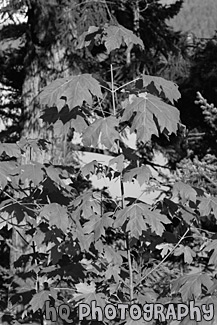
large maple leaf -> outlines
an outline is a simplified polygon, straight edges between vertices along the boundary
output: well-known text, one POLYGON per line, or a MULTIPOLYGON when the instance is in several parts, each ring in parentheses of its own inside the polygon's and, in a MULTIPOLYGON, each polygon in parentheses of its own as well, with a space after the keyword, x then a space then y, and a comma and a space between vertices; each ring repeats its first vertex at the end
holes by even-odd
POLYGON ((217 198, 212 196, 208 197, 205 197, 201 198, 201 201, 198 207, 200 212, 201 216, 208 216, 213 210, 213 213, 216 219, 217 219, 217 198))
POLYGON ((188 300, 195 299, 196 299, 201 295, 202 291, 202 286, 208 289, 213 285, 213 282, 208 274, 205 274, 200 272, 200 273, 185 275, 178 278, 177 280, 173 281, 171 292, 172 293, 180 293, 184 302, 188 300))
POLYGON ((103 39, 105 42, 105 46, 109 54, 112 50, 119 49, 123 42, 129 47, 132 44, 137 44, 144 48, 144 45, 141 39, 135 35, 132 31, 120 25, 110 25, 104 29, 104 35, 103 39))
POLYGON ((150 177, 152 177, 152 174, 150 169, 148 166, 142 165, 144 166, 134 168, 128 171, 124 172, 123 179, 124 182, 132 182, 133 178, 136 178, 140 186, 142 186, 144 183, 149 181, 150 177))
POLYGON ((14 170, 16 167, 16 163, 13 161, 4 161, 0 162, 0 188, 2 191, 10 180, 11 182, 12 176, 13 178, 12 174, 14 174, 14 170))
POLYGON ((8 156, 12 157, 16 157, 19 158, 21 154, 21 151, 19 147, 16 143, 0 143, 0 157, 4 151, 8 156))
POLYGON ((44 290, 39 292, 35 294, 34 295, 29 304, 30 304, 30 308, 35 312, 39 309, 43 310, 46 301, 50 301, 50 296, 54 298, 55 299, 57 299, 57 292, 53 289, 49 289, 51 290, 44 290))
POLYGON ((43 217, 48 218, 50 226, 56 226, 61 229, 64 233, 66 233, 68 225, 68 219, 67 208, 58 204, 59 203, 51 203, 46 205, 45 205, 40 212, 40 216, 41 218, 43 217))
POLYGON ((189 185, 182 182, 176 182, 173 187, 172 194, 173 192, 173 197, 180 197, 183 203, 185 203, 190 200, 191 201, 195 203, 196 202, 196 198, 197 194, 196 190, 189 185))
POLYGON ((169 219, 164 215, 160 214, 157 210, 151 211, 145 204, 141 203, 136 203, 125 208, 121 210, 116 213, 116 219, 114 223, 114 227, 119 227, 123 225, 127 220, 127 226, 126 230, 131 232, 132 236, 139 238, 143 231, 145 231, 150 227, 152 231, 161 236, 165 228, 163 224, 171 223, 169 219))
POLYGON ((115 141, 116 140, 120 138, 118 131, 114 128, 118 126, 119 122, 114 116, 109 116, 111 117, 104 118, 100 118, 98 119, 88 127, 85 130, 82 138, 84 146, 93 146, 95 149, 100 143, 110 150, 114 149, 115 150, 116 150, 116 146, 115 141))
POLYGON ((60 97, 66 97, 68 106, 70 110, 78 106, 82 106, 84 101, 91 106, 93 102, 92 95, 102 98, 101 88, 99 82, 89 74, 83 74, 75 76, 69 77, 56 79, 49 85, 44 88, 38 97, 43 105, 47 105, 51 107, 56 105, 59 111, 64 105, 64 101, 60 97))
POLYGON ((134 95, 131 98, 132 102, 126 107, 124 113, 122 117, 121 122, 129 121, 135 113, 131 127, 130 131, 132 134, 135 130, 137 134, 137 140, 145 143, 150 140, 152 135, 159 136, 159 131, 161 132, 166 129, 169 134, 173 132, 176 133, 178 128, 179 118, 179 111, 175 107, 168 104, 163 101, 159 98, 148 93, 143 93, 138 97, 134 95))
POLYGON ((176 84, 173 82, 160 77, 157 77, 148 75, 144 75, 143 78, 143 82, 145 87, 146 86, 152 82, 153 82, 155 87, 158 91, 160 94, 163 90, 163 94, 164 93, 166 98, 169 99, 171 103, 174 103, 174 99, 176 101, 181 97, 181 93, 179 92, 177 84, 176 84))
POLYGON ((89 221, 84 224, 83 232, 87 234, 94 232, 94 238, 96 242, 101 236, 105 236, 105 229, 112 226, 113 220, 110 216, 114 213, 109 212, 104 214, 103 214, 102 218, 100 215, 94 214, 89 221))
POLYGON ((74 220, 75 220, 79 219, 81 215, 87 220, 95 213, 100 215, 101 211, 101 198, 100 193, 89 190, 89 191, 84 192, 84 193, 74 200, 73 204, 76 209, 75 210, 72 216, 74 220))
POLYGON ((44 178, 44 176, 43 165, 37 162, 34 162, 30 164, 23 165, 17 168, 14 172, 14 173, 18 173, 21 180, 23 183, 27 179, 35 184, 37 187, 44 178))

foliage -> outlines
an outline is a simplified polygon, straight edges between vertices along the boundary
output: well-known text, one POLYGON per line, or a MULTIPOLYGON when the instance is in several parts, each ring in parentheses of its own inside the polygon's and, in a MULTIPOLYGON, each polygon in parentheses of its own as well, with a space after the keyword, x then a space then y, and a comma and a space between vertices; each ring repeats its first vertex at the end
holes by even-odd
POLYGON ((176 30, 181 30, 184 32, 193 32, 197 37, 202 38, 212 38, 217 28, 216 17, 215 13, 217 9, 217 4, 215 0, 211 0, 207 3, 202 0, 186 0, 183 2, 183 6, 178 15, 169 21, 169 24, 176 30))
MULTIPOLYGON (((2 73, 0 78, 0 82, 7 91, 7 102, 0 103, 2 119, 6 129, 0 133, 2 139, 9 141, 17 141, 23 133, 24 123, 27 119, 33 118, 31 113, 27 114, 29 107, 22 107, 26 106, 24 97, 29 94, 24 93, 24 86, 33 75, 35 79, 40 78, 38 91, 36 80, 34 88, 37 92, 48 83, 48 79, 60 78, 64 72, 56 66, 52 67, 50 59, 57 43, 65 54, 61 62, 63 66, 67 61, 67 67, 74 71, 95 73, 102 79, 108 79, 110 60, 109 56, 105 53, 105 46, 92 39, 90 49, 78 49, 79 36, 88 31, 89 27, 100 28, 111 21, 114 28, 114 22, 122 26, 122 32, 127 30, 130 36, 125 34, 125 38, 133 36, 132 32, 136 32, 135 38, 140 34, 146 50, 134 46, 132 53, 130 47, 121 47, 120 51, 114 54, 113 61, 115 78, 121 82, 126 82, 133 78, 139 69, 141 71, 145 68, 150 73, 155 73, 159 63, 171 51, 173 52, 177 50, 175 45, 179 37, 179 33, 174 33, 165 23, 166 19, 178 13, 182 1, 178 1, 173 5, 166 7, 156 1, 140 2, 132 1, 91 1, 63 1, 55 0, 49 1, 9 0, 0 10, 1 19, 8 23, 0 29, 0 40, 3 45, 0 55, 0 64, 2 73), (20 23, 18 13, 25 21, 20 23), (38 69, 32 72, 32 65, 38 69), (10 126, 12 120, 14 125, 10 126)), ((108 25, 104 30, 112 36, 107 39, 108 44, 114 43, 115 39, 119 48, 122 36, 117 37, 117 32, 115 34, 108 25)), ((33 98, 37 97, 38 93, 34 93, 33 98)))
MULTIPOLYGON (((1 241, 6 241, 7 230, 13 229, 20 235, 20 229, 24 230, 27 250, 22 253, 14 264, 14 270, 8 270, 7 274, 2 273, 10 302, 6 309, 13 314, 14 307, 21 302, 26 306, 22 316, 25 320, 27 316, 43 322, 46 300, 53 306, 58 307, 64 303, 70 308, 70 316, 74 323, 95 324, 90 320, 78 322, 77 307, 81 301, 88 304, 95 301, 98 306, 104 307, 107 302, 114 304, 125 303, 130 305, 134 303, 187 303, 194 298, 199 305, 212 301, 216 306, 215 285, 216 244, 215 233, 206 233, 201 227, 201 219, 205 217, 217 219, 216 198, 201 188, 197 188, 179 180, 170 186, 165 196, 151 205, 141 201, 139 196, 135 199, 125 196, 124 186, 125 182, 133 182, 136 178, 140 185, 145 183, 147 192, 157 188, 163 195, 160 179, 155 176, 148 161, 142 163, 139 156, 126 142, 125 130, 136 132, 138 142, 146 142, 163 133, 168 137, 177 131, 180 124, 179 112, 173 104, 181 96, 175 83, 163 79, 144 75, 118 87, 114 81, 113 67, 111 63, 111 80, 106 88, 111 94, 112 104, 111 110, 105 114, 101 98, 106 87, 89 74, 73 76, 68 79, 58 79, 43 89, 40 98, 45 107, 42 117, 56 133, 58 123, 69 124, 65 131, 69 131, 71 121, 79 117, 81 123, 77 130, 80 134, 83 144, 91 147, 109 149, 114 156, 107 165, 102 166, 95 160, 83 167, 77 172, 70 166, 57 166, 50 163, 41 163, 31 160, 26 164, 22 163, 20 157, 27 155, 29 145, 39 155, 49 144, 41 139, 37 140, 22 140, 14 144, 0 144, 0 150, 5 157, 1 163, 0 181, 3 198, 0 209, 1 241), (121 195, 120 202, 112 199, 106 192, 91 188, 80 192, 76 185, 76 180, 82 173, 85 178, 90 174, 119 180, 121 195), (117 105, 117 95, 122 89, 126 90, 123 101, 117 105), (60 113, 67 105, 68 112, 64 117, 60 113), (171 290, 168 284, 168 278, 173 280, 171 290), (169 263, 176 261, 177 268, 169 263), (180 275, 180 264, 184 274, 180 275), (95 102, 100 110, 95 110, 95 102)), ((122 41, 137 47, 138 37, 122 28, 126 37, 122 35, 122 41)), ((123 324, 123 320, 117 317, 113 323, 123 324)), ((126 324, 133 323, 127 312, 126 324)), ((110 36, 107 32, 102 38, 107 42, 110 36)), ((181 325, 186 322, 186 318, 176 322, 181 325)), ((110 320, 104 318, 104 323, 109 324, 110 320)), ((207 323, 203 319, 201 324, 207 323)))

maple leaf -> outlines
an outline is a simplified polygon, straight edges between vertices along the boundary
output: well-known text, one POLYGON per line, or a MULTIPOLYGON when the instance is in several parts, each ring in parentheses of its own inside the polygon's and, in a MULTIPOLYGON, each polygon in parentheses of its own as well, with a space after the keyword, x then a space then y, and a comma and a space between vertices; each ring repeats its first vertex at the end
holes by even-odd
POLYGON ((96 293, 94 290, 94 292, 90 292, 78 294, 76 292, 73 296, 74 300, 77 301, 83 300, 83 303, 85 303, 91 306, 93 301, 95 301, 97 306, 104 308, 106 303, 105 301, 106 297, 103 293, 99 292, 100 293, 96 293))
POLYGON ((160 254, 161 254, 162 258, 164 258, 167 254, 173 250, 174 246, 172 244, 168 243, 161 243, 163 244, 158 244, 156 247, 157 249, 162 250, 160 254))
POLYGON ((21 150, 21 151, 25 151, 26 149, 30 148, 37 154, 41 153, 42 150, 47 150, 49 142, 47 140, 43 139, 29 139, 23 138, 18 142, 17 143, 18 145, 21 150))
POLYGON ((176 182, 173 187, 172 194, 173 192, 173 198, 180 196, 181 199, 183 203, 185 203, 190 200, 191 201, 195 203, 196 203, 196 199, 197 193, 189 184, 186 184, 182 182, 176 182))
POLYGON ((143 78, 143 82, 145 87, 146 86, 153 82, 155 86, 159 93, 161 93, 162 90, 166 97, 172 103, 174 103, 174 99, 176 102, 181 96, 181 94, 178 89, 178 85, 171 81, 165 79, 161 77, 157 77, 148 75, 144 75, 143 78))
POLYGON ((56 122, 59 118, 59 113, 57 109, 57 107, 51 106, 53 107, 48 107, 43 110, 43 114, 40 117, 43 121, 49 123, 47 124, 52 124, 56 122))
POLYGON ((115 140, 119 139, 120 137, 119 133, 118 132, 115 128, 119 125, 119 121, 114 116, 110 116, 106 118, 100 118, 96 120, 96 121, 89 126, 87 128, 84 132, 83 137, 83 142, 84 146, 89 146, 87 147, 93 146, 95 149, 99 144, 100 143, 110 150, 113 149, 111 148, 116 149, 115 140))
POLYGON ((105 229, 112 226, 113 221, 114 220, 110 217, 114 214, 110 212, 103 214, 102 218, 100 215, 98 215, 94 214, 89 221, 85 223, 83 228, 83 232, 89 234, 92 232, 94 232, 94 240, 97 241, 101 236, 105 236, 105 229))
POLYGON ((174 254, 175 256, 179 256, 183 254, 184 254, 184 259, 185 263, 191 264, 193 260, 193 257, 197 256, 196 255, 196 254, 191 248, 187 246, 179 245, 179 247, 178 247, 174 250, 174 254))
POLYGON ((131 236, 137 238, 139 238, 142 233, 144 229, 145 231, 147 227, 145 226, 144 228, 145 222, 144 224, 144 219, 143 215, 136 213, 131 216, 127 224, 127 226, 126 231, 130 231, 131 236))
POLYGON ((88 30, 89 31, 84 32, 79 36, 78 41, 78 46, 77 44, 76 49, 82 49, 84 47, 88 47, 92 45, 97 35, 99 35, 100 31, 101 32, 103 31, 98 27, 94 26, 90 26, 88 30))
POLYGON ((145 204, 141 203, 136 203, 121 210, 116 213, 116 219, 114 223, 114 227, 119 227, 123 225, 128 220, 127 230, 132 231, 136 238, 141 235, 143 230, 147 230, 147 226, 150 226, 151 230, 157 234, 157 235, 161 236, 165 229, 163 224, 167 224, 172 222, 164 215, 160 214, 157 210, 151 211, 145 204))
POLYGON ((4 151, 8 156, 13 157, 19 158, 21 154, 21 152, 19 146, 15 143, 0 143, 0 157, 4 151))
POLYGON ((112 278, 113 276, 117 284, 120 280, 120 274, 119 276, 121 269, 120 271, 120 267, 118 265, 114 265, 110 264, 107 268, 105 274, 105 279, 108 280, 112 278))
POLYGON ((122 45, 123 41, 127 46, 128 47, 133 44, 137 44, 144 48, 144 45, 141 39, 135 35, 132 31, 120 25, 110 25, 104 29, 104 34, 103 41, 105 41, 105 46, 108 52, 109 53, 114 50, 121 47, 120 46, 122 45))
POLYGON ((60 97, 66 97, 68 106, 70 110, 78 106, 82 106, 84 101, 91 106, 93 102, 92 95, 102 98, 101 88, 99 82, 89 74, 82 74, 76 76, 61 78, 55 80, 49 85, 44 88, 40 94, 39 97, 41 104, 46 105, 50 107, 57 106, 58 110, 62 109, 63 105, 63 101, 60 97))
POLYGON ((38 186, 40 183, 44 178, 44 173, 43 168, 45 167, 41 164, 37 162, 33 162, 29 164, 25 164, 16 168, 14 171, 14 175, 18 174, 21 181, 24 183, 26 179, 33 182, 35 186, 38 186))
POLYGON ((40 309, 43 310, 45 303, 45 302, 50 300, 50 296, 52 296, 55 300, 57 297, 57 292, 54 291, 56 290, 44 290, 35 294, 31 300, 29 304, 30 304, 30 308, 35 312, 40 309))
POLYGON ((100 215, 101 211, 101 198, 100 194, 91 190, 85 192, 76 199, 74 200, 73 204, 76 209, 73 213, 72 217, 76 219, 78 218, 79 219, 81 214, 85 219, 88 219, 95 213, 99 215, 100 215))
POLYGON ((54 136, 56 137, 60 137, 63 135, 69 134, 68 133, 70 126, 70 122, 65 123, 67 124, 62 124, 64 123, 60 120, 58 120, 53 124, 53 128, 54 136))
POLYGON ((98 162, 95 160, 91 161, 91 162, 86 164, 82 167, 81 168, 81 172, 83 175, 85 177, 90 174, 95 174, 96 169, 98 166, 98 162))
POLYGON ((186 275, 182 276, 177 279, 173 281, 172 286, 171 293, 180 293, 184 302, 188 300, 195 299, 196 299, 201 295, 202 291, 202 286, 206 287, 208 290, 213 284, 213 282, 208 274, 203 273, 199 273, 186 275))
POLYGON ((65 184, 62 178, 60 178, 60 174, 62 177, 62 170, 60 168, 52 166, 52 165, 49 166, 44 168, 46 172, 48 177, 54 182, 58 185, 64 187, 65 189, 65 184))
POLYGON ((44 205, 40 212, 40 217, 47 217, 49 220, 49 224, 52 226, 56 226, 61 229, 64 233, 67 231, 68 223, 68 219, 67 208, 57 203, 52 203, 44 205))
POLYGON ((0 161, 0 187, 3 191, 9 180, 10 182, 14 174, 14 170, 16 167, 16 163, 12 161, 0 161))
POLYGON ((200 199, 201 203, 200 201, 199 207, 198 205, 199 211, 201 216, 208 216, 213 210, 213 213, 216 219, 217 219, 217 198, 212 196, 208 197, 204 197, 200 199))
POLYGON ((152 135, 159 136, 158 128, 162 132, 166 129, 169 134, 173 132, 176 133, 178 128, 179 118, 179 111, 175 107, 168 104, 163 101, 159 98, 150 94, 146 93, 141 93, 138 97, 134 95, 131 97, 132 101, 125 109, 122 117, 121 122, 129 121, 135 112, 136 113, 133 120, 130 130, 132 134, 135 130, 137 133, 137 141, 142 141, 145 143, 150 140, 152 135))
POLYGON ((103 255, 104 257, 110 265, 112 262, 112 264, 121 266, 123 262, 122 255, 121 257, 120 250, 118 253, 113 247, 106 245, 104 245, 103 250, 103 255))
POLYGON ((108 167, 112 167, 111 166, 116 164, 116 170, 121 173, 123 171, 124 167, 124 155, 122 154, 114 158, 112 158, 109 162, 108 167))
POLYGON ((75 287, 78 293, 86 294, 93 293, 96 291, 96 286, 94 282, 92 282, 88 285, 87 283, 83 283, 75 284, 75 287))
POLYGON ((212 240, 212 242, 207 245, 204 250, 204 251, 208 251, 209 252, 213 250, 212 256, 211 254, 209 261, 209 264, 213 264, 213 265, 217 266, 217 240, 212 240))
POLYGON ((123 179, 124 182, 132 182, 133 178, 136 178, 140 186, 141 186, 145 183, 147 183, 152 175, 150 168, 147 166, 143 165, 143 166, 135 168, 134 168, 129 171, 124 172, 123 179))

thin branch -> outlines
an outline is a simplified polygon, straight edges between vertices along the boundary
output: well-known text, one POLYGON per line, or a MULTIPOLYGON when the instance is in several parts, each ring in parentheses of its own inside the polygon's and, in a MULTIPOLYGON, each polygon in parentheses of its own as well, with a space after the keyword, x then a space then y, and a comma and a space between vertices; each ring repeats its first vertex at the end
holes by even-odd
POLYGON ((112 102, 114 117, 116 114, 116 108, 115 101, 115 97, 114 92, 115 94, 114 85, 114 79, 113 72, 113 68, 112 64, 110 65, 111 71, 111 76, 112 92, 112 102))
POLYGON ((179 245, 185 237, 189 230, 189 228, 188 228, 178 242, 168 254, 164 257, 162 261, 151 270, 143 277, 139 280, 135 286, 136 287, 137 287, 151 274, 162 265, 165 261, 179 245))

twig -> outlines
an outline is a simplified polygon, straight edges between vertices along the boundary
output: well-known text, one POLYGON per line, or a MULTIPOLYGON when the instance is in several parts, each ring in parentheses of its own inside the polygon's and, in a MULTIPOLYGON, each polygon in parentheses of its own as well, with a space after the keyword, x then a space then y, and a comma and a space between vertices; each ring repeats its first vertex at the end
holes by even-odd
POLYGON ((188 228, 178 242, 169 253, 165 256, 161 262, 157 265, 143 277, 139 280, 135 286, 136 287, 137 287, 152 273, 161 266, 164 262, 172 253, 179 245, 185 237, 189 230, 189 228, 188 228))

